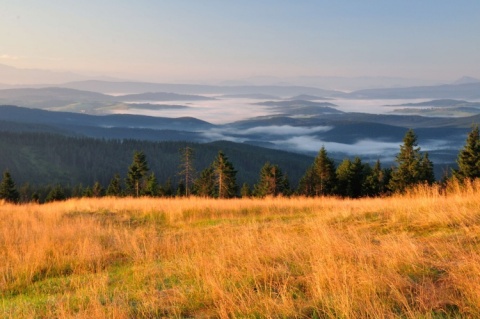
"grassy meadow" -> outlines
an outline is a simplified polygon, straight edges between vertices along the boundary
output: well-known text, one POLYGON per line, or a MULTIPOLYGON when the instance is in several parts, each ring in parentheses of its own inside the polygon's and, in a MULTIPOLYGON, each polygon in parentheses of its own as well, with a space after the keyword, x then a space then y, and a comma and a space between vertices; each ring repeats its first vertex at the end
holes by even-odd
POLYGON ((46 204, 0 205, 0 318, 480 318, 480 182, 462 187, 453 184, 445 194, 436 188, 421 187, 405 195, 382 198, 352 199, 322 198, 278 198, 219 200, 194 198, 182 199, 120 198, 82 199, 46 204))

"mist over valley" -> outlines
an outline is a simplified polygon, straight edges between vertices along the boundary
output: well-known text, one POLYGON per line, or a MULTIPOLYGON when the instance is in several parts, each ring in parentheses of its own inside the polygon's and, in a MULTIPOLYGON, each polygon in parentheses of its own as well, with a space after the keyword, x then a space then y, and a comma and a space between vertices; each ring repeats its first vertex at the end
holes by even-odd
POLYGON ((378 89, 382 93, 376 96, 359 98, 359 92, 341 92, 308 87, 274 86, 236 86, 224 87, 193 85, 86 81, 69 83, 53 87, 22 88, 0 90, 0 104, 17 106, 21 108, 0 107, 0 120, 21 123, 49 125, 64 133, 99 138, 137 139, 153 141, 186 141, 200 143, 224 141, 258 146, 312 156, 323 146, 339 161, 347 157, 359 156, 366 161, 373 162, 379 159, 387 165, 393 164, 404 134, 411 127, 417 132, 421 149, 428 151, 432 160, 441 166, 454 166, 457 153, 472 123, 476 123, 480 116, 480 103, 475 99, 467 100, 465 96, 472 96, 471 89, 477 87, 479 83, 453 84, 446 90, 456 97, 461 95, 464 99, 434 99, 438 91, 435 87, 413 87, 407 90, 416 94, 416 98, 402 98, 396 89, 378 89), (98 83, 96 92, 84 90, 87 85, 98 83), (114 90, 115 94, 100 93, 104 87, 114 90), (172 89, 167 92, 150 90, 159 87, 172 89), (393 90, 391 95, 384 93, 393 90), (150 89, 144 92, 140 89, 150 89))

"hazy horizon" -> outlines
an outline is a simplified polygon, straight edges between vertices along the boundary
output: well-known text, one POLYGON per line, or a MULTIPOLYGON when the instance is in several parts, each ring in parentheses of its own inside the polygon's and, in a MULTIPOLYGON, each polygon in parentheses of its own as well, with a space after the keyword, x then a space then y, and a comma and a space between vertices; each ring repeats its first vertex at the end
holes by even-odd
MULTIPOLYGON (((260 3, 251 0, 233 3, 214 1, 203 2, 193 1, 172 2, 143 0, 134 2, 95 1, 71 2, 48 0, 41 2, 27 1, 2 3, 0 37, 0 64, 22 69, 35 69, 77 73, 89 77, 106 77, 139 81, 185 83, 219 83, 223 81, 273 84, 286 82, 322 84, 320 76, 334 82, 336 77, 353 79, 361 77, 391 78, 390 87, 404 79, 416 84, 448 83, 464 76, 480 78, 480 44, 474 31, 480 29, 480 1, 435 1, 386 3, 381 1, 360 2, 351 0, 342 2, 310 1, 291 2, 267 0, 260 3)), ((353 89, 357 83, 350 83, 353 89)))

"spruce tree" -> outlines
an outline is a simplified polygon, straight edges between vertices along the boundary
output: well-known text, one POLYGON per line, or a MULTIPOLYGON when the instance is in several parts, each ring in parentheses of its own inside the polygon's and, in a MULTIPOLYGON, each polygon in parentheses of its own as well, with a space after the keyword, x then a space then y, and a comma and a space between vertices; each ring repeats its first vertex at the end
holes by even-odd
POLYGON ((396 161, 398 165, 392 172, 391 181, 390 179, 389 188, 395 192, 403 192, 409 187, 413 185, 426 182, 430 183, 434 181, 433 174, 433 163, 430 162, 426 153, 423 156, 420 152, 420 148, 417 143, 417 137, 412 129, 407 131, 407 132, 403 140, 403 145, 400 146, 400 153, 396 156, 396 161))
POLYGON ((159 186, 158 191, 159 196, 164 197, 171 197, 174 195, 173 188, 171 180, 171 178, 168 178, 164 185, 159 186))
POLYGON ((313 165, 308 168, 303 176, 300 181, 298 186, 297 193, 298 195, 311 196, 315 196, 315 189, 316 179, 314 174, 313 165))
POLYGON ((366 167, 365 174, 365 179, 363 189, 364 187, 364 195, 369 196, 377 196, 382 194, 386 192, 386 185, 388 184, 387 175, 387 171, 382 169, 380 160, 377 160, 375 164, 372 169, 370 166, 366 167))
POLYGON ((420 176, 420 180, 425 182, 431 185, 435 182, 434 167, 434 165, 432 161, 430 161, 429 157, 427 152, 425 152, 422 157, 420 163, 420 169, 421 173, 420 176))
POLYGON ((244 183, 241 188, 240 193, 241 197, 243 198, 247 198, 251 197, 252 193, 250 187, 247 183, 244 183))
POLYGON ((268 162, 267 161, 261 169, 259 178, 259 182, 254 186, 254 192, 255 196, 262 197, 268 196, 289 195, 289 185, 288 180, 281 170, 277 165, 273 165, 268 162))
POLYGON ((351 178, 350 183, 349 196, 353 198, 357 198, 363 196, 364 196, 364 191, 363 187, 366 176, 365 171, 366 173, 366 165, 362 163, 361 159, 359 157, 355 157, 351 167, 351 178))
POLYGON ((362 163, 360 158, 356 157, 353 162, 349 159, 345 159, 337 168, 336 172, 337 178, 337 182, 336 193, 344 197, 357 198, 363 196, 363 187, 365 176, 365 167, 362 163))
POLYGON ((158 196, 159 192, 159 188, 157 179, 154 173, 152 172, 147 179, 146 184, 145 191, 145 195, 149 196, 154 197, 158 196))
POLYGON ((235 197, 237 192, 236 177, 237 172, 234 168, 232 164, 223 152, 219 151, 217 156, 215 160, 212 165, 215 178, 216 197, 221 198, 228 198, 235 197))
POLYGON ((334 161, 328 155, 325 147, 322 147, 314 161, 313 166, 313 178, 314 186, 313 184, 314 195, 316 196, 333 195, 335 191, 336 182, 336 170, 334 161))
POLYGON ((215 195, 215 178, 214 171, 213 167, 210 166, 202 171, 200 174, 199 178, 197 178, 194 184, 194 192, 197 196, 206 197, 214 197, 215 195))
POLYGON ((0 199, 2 199, 8 202, 14 203, 18 203, 19 199, 19 193, 16 188, 15 184, 8 170, 4 171, 2 180, 0 183, 0 199))
POLYGON ((344 159, 338 166, 336 170, 337 180, 337 187, 336 193, 341 196, 345 197, 349 196, 350 190, 350 186, 352 175, 351 177, 352 173, 351 169, 352 163, 350 159, 344 159))
POLYGON ((183 181, 180 181, 177 186, 176 191, 176 196, 178 197, 182 197, 186 196, 185 183, 184 185, 183 181))
POLYGON ((94 196, 93 193, 92 187, 88 186, 84 188, 82 195, 82 197, 90 198, 94 196))
POLYGON ((107 196, 120 196, 122 192, 121 185, 121 180, 119 174, 115 174, 113 178, 111 180, 107 188, 106 193, 107 196))
POLYGON ((182 150, 181 155, 181 162, 179 175, 182 176, 184 187, 185 193, 180 195, 190 196, 191 191, 191 187, 194 181, 195 170, 193 165, 194 157, 194 153, 193 149, 187 146, 182 150))
POLYGON ((99 181, 95 182, 92 188, 92 193, 93 197, 103 197, 105 193, 104 189, 100 183, 101 182, 97 182, 99 181))
POLYGON ((469 179, 480 178, 480 141, 479 128, 476 124, 469 133, 467 137, 466 143, 462 150, 459 153, 457 159, 458 169, 453 171, 453 176, 461 181, 465 179, 469 179))
POLYGON ((149 170, 145 154, 142 152, 135 151, 132 163, 129 167, 127 175, 126 184, 130 194, 136 196, 136 197, 140 196, 143 190, 142 184, 144 176, 149 170))
POLYGON ((66 199, 66 195, 64 190, 61 185, 56 185, 51 189, 46 197, 45 202, 61 201, 66 199))

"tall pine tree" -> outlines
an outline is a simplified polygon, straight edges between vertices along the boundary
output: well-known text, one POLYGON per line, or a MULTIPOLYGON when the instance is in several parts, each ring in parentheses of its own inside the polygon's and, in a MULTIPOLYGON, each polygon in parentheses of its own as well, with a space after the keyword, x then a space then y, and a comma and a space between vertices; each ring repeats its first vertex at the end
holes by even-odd
POLYGON ((154 173, 152 172, 148 177, 147 182, 146 180, 145 195, 149 196, 154 197, 158 196, 159 192, 159 187, 157 179, 154 173))
POLYGON ((119 196, 122 194, 121 181, 119 174, 115 174, 113 178, 111 180, 107 188, 106 193, 107 196, 119 196))
POLYGON ((191 187, 193 184, 195 177, 195 171, 193 163, 194 159, 194 153, 193 149, 188 146, 181 150, 181 162, 179 175, 182 177, 182 181, 184 186, 184 194, 180 194, 182 195, 189 196, 191 192, 191 187))
POLYGON ((232 164, 223 152, 219 151, 217 156, 215 160, 212 165, 215 178, 216 196, 219 198, 228 198, 235 197, 237 192, 236 177, 237 172, 234 168, 232 164))
POLYGON ((422 155, 418 146, 417 137, 412 129, 409 129, 403 139, 403 145, 400 146, 400 151, 396 158, 397 165, 392 172, 389 188, 395 192, 403 192, 409 187, 421 183, 431 183, 434 181, 433 172, 433 163, 428 158, 428 154, 426 153, 422 155))
POLYGON ((326 149, 322 146, 311 167, 306 172, 304 176, 302 177, 298 191, 299 195, 312 196, 319 196, 332 195, 335 193, 336 179, 336 170, 334 161, 328 155, 326 149))
POLYGON ((137 197, 141 195, 143 186, 144 178, 149 169, 147 163, 145 154, 143 152, 135 151, 134 154, 132 164, 129 166, 127 175, 126 184, 130 194, 137 197))
POLYGON ((213 167, 210 166, 201 172, 199 177, 195 180, 194 185, 194 192, 197 196, 206 197, 214 197, 215 195, 215 178, 214 171, 213 167))
POLYGON ((0 199, 2 199, 8 202, 15 203, 19 202, 19 193, 16 188, 15 184, 8 170, 7 170, 5 171, 4 171, 2 180, 0 183, 0 199))
POLYGON ((368 167, 366 173, 366 177, 364 183, 364 195, 369 196, 377 196, 386 193, 389 177, 389 170, 383 170, 381 166, 380 160, 377 160, 373 168, 368 167))
POLYGON ((289 183, 287 178, 278 166, 279 165, 273 165, 268 162, 267 161, 261 169, 259 178, 259 182, 254 186, 254 192, 255 196, 262 197, 269 196, 288 195, 290 190, 289 189, 289 183))
POLYGON ((365 177, 365 165, 361 161, 360 157, 356 157, 353 162, 349 159, 345 159, 337 168, 336 172, 337 176, 337 186, 336 193, 344 197, 357 198, 363 196, 363 189, 365 177))
POLYGON ((462 150, 459 153, 457 159, 458 169, 453 171, 453 176, 460 180, 469 179, 480 178, 480 140, 479 129, 478 125, 475 125, 470 132, 467 137, 466 143, 462 150))

